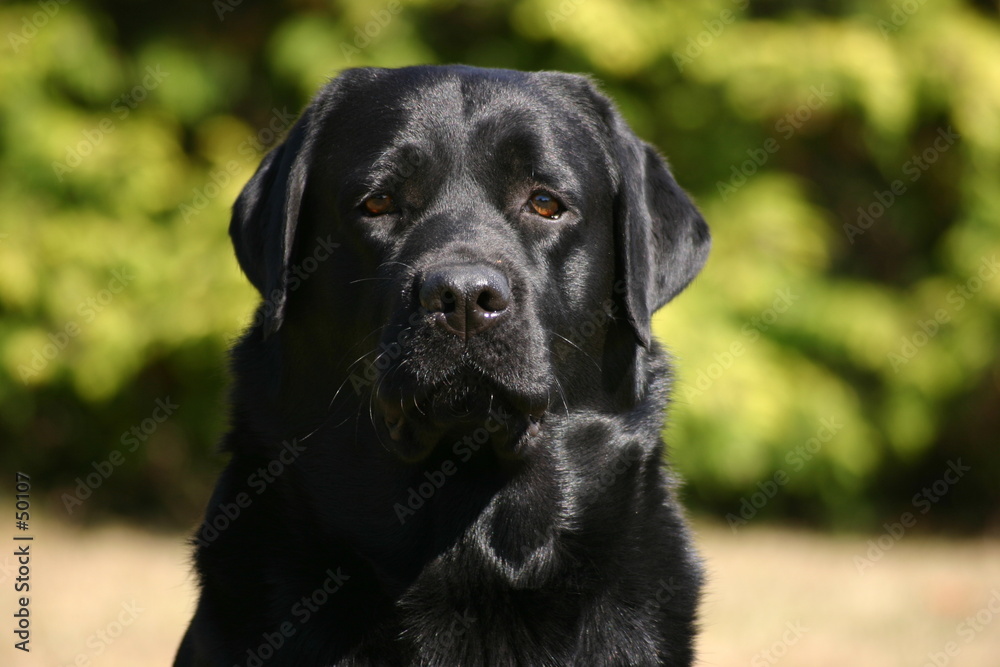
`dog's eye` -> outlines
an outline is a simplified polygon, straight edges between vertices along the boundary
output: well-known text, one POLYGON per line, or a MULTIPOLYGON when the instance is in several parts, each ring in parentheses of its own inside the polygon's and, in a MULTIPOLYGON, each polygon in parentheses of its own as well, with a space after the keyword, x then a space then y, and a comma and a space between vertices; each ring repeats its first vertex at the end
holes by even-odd
POLYGON ((377 194, 365 199, 362 205, 365 212, 372 216, 376 216, 391 212, 394 208, 394 203, 392 197, 386 194, 377 194))
POLYGON ((565 209, 559 200, 549 193, 544 191, 537 191, 530 196, 528 204, 533 212, 548 219, 558 219, 565 209))

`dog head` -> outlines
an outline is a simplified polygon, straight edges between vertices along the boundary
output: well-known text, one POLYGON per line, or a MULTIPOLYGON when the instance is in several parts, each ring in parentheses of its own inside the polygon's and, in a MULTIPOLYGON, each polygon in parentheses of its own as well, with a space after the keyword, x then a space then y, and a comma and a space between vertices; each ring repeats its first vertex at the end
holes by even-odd
POLYGON ((230 231, 241 267, 264 298, 256 325, 261 339, 285 338, 286 353, 306 372, 330 379, 329 397, 348 391, 369 402, 371 419, 382 440, 404 459, 420 459, 444 438, 481 429, 500 452, 517 457, 544 432, 547 415, 576 408, 599 408, 624 394, 636 400, 642 389, 626 381, 637 357, 652 345, 650 315, 688 285, 704 263, 709 245, 708 228, 659 155, 633 134, 610 102, 584 77, 555 73, 426 66, 400 69, 361 69, 344 71, 313 100, 282 144, 267 155, 235 204, 230 231))

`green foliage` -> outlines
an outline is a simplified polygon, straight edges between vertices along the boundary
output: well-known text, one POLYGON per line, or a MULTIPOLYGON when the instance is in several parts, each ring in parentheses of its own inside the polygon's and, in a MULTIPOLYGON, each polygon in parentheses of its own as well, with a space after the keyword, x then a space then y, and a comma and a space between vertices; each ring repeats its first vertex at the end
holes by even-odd
POLYGON ((209 451, 223 427, 224 349, 249 319, 256 295, 239 272, 226 235, 229 207, 259 161, 312 93, 342 67, 462 61, 475 65, 590 72, 617 102, 638 132, 668 154, 680 181, 697 199, 713 229, 714 249, 703 276, 655 318, 655 330, 676 357, 677 377, 667 436, 693 502, 718 513, 734 512, 759 483, 784 470, 788 484, 760 513, 839 525, 863 525, 910 506, 910 497, 960 455, 974 470, 935 512, 976 527, 990 520, 981 509, 1000 473, 996 436, 1000 422, 1000 112, 1000 32, 996 11, 953 0, 823 4, 708 0, 695 3, 544 0, 457 3, 444 0, 258 4, 221 0, 152 8, 140 17, 118 3, 16 4, 0 7, 0 380, 0 437, 16 446, 0 451, 4 468, 20 467, 44 480, 54 506, 115 449, 126 450, 129 430, 149 423, 159 397, 180 405, 73 514, 161 513, 190 522, 219 461, 209 451))

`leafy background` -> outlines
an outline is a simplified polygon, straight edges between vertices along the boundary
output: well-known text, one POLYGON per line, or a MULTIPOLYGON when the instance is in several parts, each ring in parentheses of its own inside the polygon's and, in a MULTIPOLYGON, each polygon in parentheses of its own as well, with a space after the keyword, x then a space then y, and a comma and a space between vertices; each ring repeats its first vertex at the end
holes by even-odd
POLYGON ((913 498, 959 460, 971 469, 939 498, 918 530, 996 531, 1000 526, 995 484, 1000 477, 1000 153, 1000 25, 996 2, 709 0, 693 2, 590 0, 420 0, 136 3, 123 0, 43 0, 0 6, 0 469, 32 473, 36 496, 54 512, 87 523, 114 516, 186 527, 195 522, 222 461, 212 447, 225 426, 226 348, 249 320, 257 297, 236 266, 226 233, 229 207, 264 153, 314 92, 345 66, 462 62, 484 66, 590 72, 617 102, 638 133, 661 148, 710 221, 715 243, 707 268, 690 289, 656 316, 655 329, 677 359, 677 383, 666 434, 685 480, 686 502, 698 512, 730 520, 760 492, 774 496, 752 518, 870 531, 914 508, 913 498), (118 450, 123 461, 83 504, 65 508, 62 498, 118 450), (167 420, 153 422, 158 400, 178 405, 167 420), (125 446, 132 428, 143 437, 134 452, 125 446))

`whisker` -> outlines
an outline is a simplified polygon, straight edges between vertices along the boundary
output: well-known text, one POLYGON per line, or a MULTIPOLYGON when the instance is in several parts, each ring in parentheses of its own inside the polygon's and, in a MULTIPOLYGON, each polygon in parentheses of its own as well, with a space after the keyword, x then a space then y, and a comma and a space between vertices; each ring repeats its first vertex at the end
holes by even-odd
POLYGON ((416 269, 410 265, 404 262, 391 260, 386 260, 388 261, 383 262, 376 267, 376 273, 383 268, 393 265, 399 265, 409 270, 414 273, 418 273, 416 269))
MULTIPOLYGON (((364 353, 346 367, 347 376, 335 392, 328 405, 327 411, 332 409, 335 402, 340 393, 353 376, 352 369, 360 362, 373 353, 378 352, 377 356, 372 360, 371 364, 377 364, 384 354, 388 354, 388 350, 378 351, 373 349, 364 353)), ((405 357, 397 367, 396 371, 409 360, 405 357)), ((366 339, 373 334, 381 330, 381 327, 374 330, 364 338, 366 339)), ((413 328, 407 327, 400 331, 399 336, 413 328)), ((352 347, 357 347, 360 343, 352 347)))
POLYGON ((371 281, 377 281, 379 280, 384 281, 388 281, 392 279, 388 277, 377 276, 375 277, 361 278, 349 281, 347 284, 352 285, 364 282, 371 281))
POLYGON ((591 361, 599 371, 602 370, 600 365, 590 354, 585 351, 578 345, 566 337, 551 330, 546 330, 546 332, 563 340, 581 352, 587 359, 591 361))
POLYGON ((564 406, 564 413, 568 416, 570 411, 569 410, 568 403, 564 389, 561 384, 558 378, 554 376, 553 378, 556 384, 557 389, 564 406))

